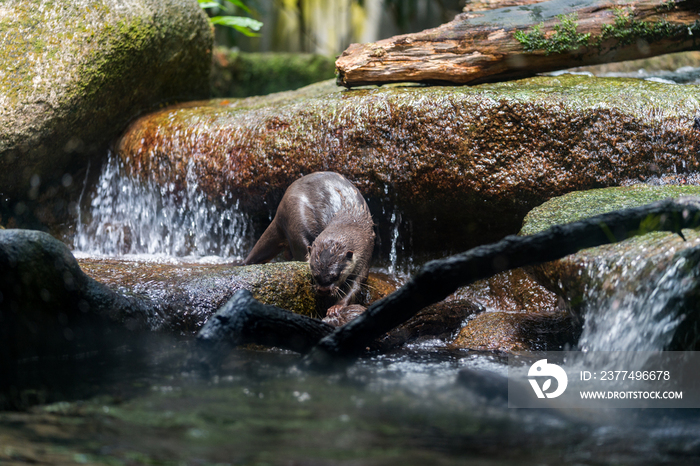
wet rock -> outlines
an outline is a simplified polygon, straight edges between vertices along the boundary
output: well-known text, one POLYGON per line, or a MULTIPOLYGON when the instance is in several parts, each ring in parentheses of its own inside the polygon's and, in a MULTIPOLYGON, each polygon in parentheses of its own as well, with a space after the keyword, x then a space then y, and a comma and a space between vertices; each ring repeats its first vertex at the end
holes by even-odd
MULTIPOLYGON (((296 313, 313 317, 322 317, 327 307, 334 303, 316 296, 312 286, 313 282, 307 262, 286 262, 247 266, 237 266, 230 264, 175 264, 108 259, 83 259, 79 261, 86 274, 103 283, 113 290, 128 296, 133 296, 151 304, 157 311, 159 329, 190 334, 195 332, 240 289, 246 289, 252 293, 254 298, 265 304, 279 307, 296 313)), ((380 278, 369 276, 368 290, 363 296, 368 303, 386 296, 394 289, 380 278)))
POLYGON ((543 287, 522 269, 515 269, 495 275, 488 279, 479 281, 465 287, 460 288, 453 296, 457 299, 468 299, 488 310, 496 310, 512 312, 545 313, 555 313, 560 309, 556 295, 543 287))
POLYGON ((522 269, 515 269, 459 289, 455 296, 461 299, 470 299, 487 311, 471 317, 461 329, 451 345, 458 348, 510 352, 519 351, 560 350, 567 344, 576 343, 580 328, 576 320, 562 308, 556 295, 536 282, 522 269))
POLYGON ((335 74, 335 58, 316 54, 272 53, 247 53, 221 47, 215 47, 213 54, 213 61, 212 72, 210 80, 212 96, 225 98, 264 95, 277 92, 292 90, 317 82, 333 78, 335 74))
POLYGON ((534 314, 522 312, 518 313, 501 311, 491 311, 478 315, 462 328, 459 334, 452 344, 453 347, 481 350, 490 350, 506 352, 529 351, 553 351, 562 350, 566 344, 576 343, 580 328, 576 323, 573 317, 563 312, 552 314, 534 314))
POLYGON ((212 35, 206 16, 195 0, 83 0, 79 1, 10 0, 0 3, 0 30, 4 30, 0 64, 0 178, 0 212, 4 221, 13 216, 19 224, 60 222, 72 217, 85 176, 88 161, 102 155, 112 141, 134 117, 163 103, 207 97, 211 57, 212 35))
MULTIPOLYGON (((698 265, 700 261, 700 234, 694 230, 683 230, 682 235, 659 232, 644 234, 619 243, 584 250, 560 260, 532 267, 531 272, 543 285, 563 298, 567 307, 585 320, 579 345, 587 349, 604 350, 625 350, 696 349, 700 338, 696 328, 700 312, 697 298, 700 288, 698 265)), ((640 206, 656 200, 687 195, 700 195, 700 186, 658 186, 636 185, 572 193, 553 199, 530 212, 525 219, 521 234, 533 234, 551 226, 622 208, 640 206)))
POLYGON ((613 185, 673 172, 688 173, 697 169, 698 136, 692 131, 693 117, 699 102, 694 88, 634 80, 564 75, 469 87, 427 87, 398 85, 345 91, 328 81, 294 91, 256 98, 215 100, 166 108, 138 119, 119 140, 118 155, 131 173, 159 184, 184 189, 188 175, 197 179, 198 187, 210 200, 231 204, 239 200, 241 208, 255 215, 263 229, 286 187, 301 175, 320 170, 338 171, 354 182, 367 198, 381 228, 394 207, 411 221, 403 227, 410 230, 415 250, 462 250, 518 231, 522 217, 533 207, 550 198, 574 190, 613 185))
POLYGON ((424 308, 413 317, 388 333, 377 342, 376 348, 385 351, 418 340, 436 338, 449 339, 456 333, 467 319, 483 311, 483 307, 467 299, 451 297, 441 302, 424 308))
POLYGON ((0 342, 0 362, 7 364, 21 358, 29 358, 50 355, 57 356, 66 351, 73 353, 99 347, 106 334, 124 328, 130 330, 148 329, 153 316, 152 309, 138 301, 126 298, 112 291, 83 273, 70 251, 64 244, 44 232, 8 229, 0 231, 0 342))

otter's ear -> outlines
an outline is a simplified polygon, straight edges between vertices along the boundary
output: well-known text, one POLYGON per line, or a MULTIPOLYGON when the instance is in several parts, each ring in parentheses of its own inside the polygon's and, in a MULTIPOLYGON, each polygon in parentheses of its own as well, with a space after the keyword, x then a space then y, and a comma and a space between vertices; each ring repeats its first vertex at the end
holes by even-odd
POLYGON ((348 260, 352 260, 353 256, 353 251, 348 251, 346 254, 346 259, 348 260))
POLYGON ((306 261, 308 261, 310 260, 311 252, 312 247, 310 246, 307 247, 307 252, 306 261))

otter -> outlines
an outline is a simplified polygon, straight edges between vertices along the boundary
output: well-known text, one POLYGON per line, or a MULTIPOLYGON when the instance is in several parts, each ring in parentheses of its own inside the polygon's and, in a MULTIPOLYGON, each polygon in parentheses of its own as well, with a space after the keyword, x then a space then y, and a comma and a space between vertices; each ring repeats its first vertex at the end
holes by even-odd
POLYGON ((244 265, 256 264, 269 262, 281 252, 285 252, 285 258, 309 262, 317 294, 330 295, 340 298, 333 308, 344 308, 356 302, 369 273, 369 265, 374 246, 374 224, 368 206, 358 189, 342 175, 331 172, 317 172, 302 177, 291 184, 286 191, 271 222, 244 261, 244 265))

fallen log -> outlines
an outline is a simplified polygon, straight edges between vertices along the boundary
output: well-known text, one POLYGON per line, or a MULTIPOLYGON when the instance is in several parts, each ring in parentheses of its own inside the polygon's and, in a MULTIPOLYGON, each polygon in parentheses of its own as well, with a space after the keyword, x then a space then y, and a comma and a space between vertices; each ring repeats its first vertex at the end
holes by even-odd
POLYGON ((334 327, 320 320, 294 313, 275 306, 261 303, 255 299, 250 291, 242 289, 235 293, 229 301, 211 317, 197 335, 198 346, 207 350, 214 358, 223 357, 227 353, 226 348, 252 343, 278 347, 302 353, 306 353, 320 340, 332 332, 334 327))
POLYGON ((544 2, 459 14, 453 21, 422 32, 397 36, 372 43, 350 45, 336 61, 337 83, 347 87, 398 82, 474 84, 528 77, 538 73, 573 67, 634 59, 700 48, 700 2, 696 0, 643 0, 620 4, 611 0, 552 0, 544 2))
MULTIPOLYGON (((335 327, 324 321, 288 311, 275 306, 261 303, 255 299, 250 291, 242 289, 234 294, 232 298, 211 317, 197 335, 197 344, 198 352, 193 357, 191 363, 193 367, 205 365, 207 369, 217 367, 231 348, 242 345, 253 344, 272 346, 304 354, 311 350, 322 338, 332 333, 335 327)), ((369 344, 372 350, 385 352, 418 338, 436 336, 455 331, 460 328, 462 322, 471 315, 483 311, 479 306, 466 300, 426 307, 403 323, 369 344)))
POLYGON ((552 261, 586 248, 620 241, 637 234, 653 231, 671 231, 682 235, 682 228, 694 228, 700 226, 700 198, 684 197, 675 200, 671 199, 633 208, 608 213, 564 225, 556 225, 543 232, 529 236, 509 236, 499 242, 474 248, 464 253, 427 263, 402 287, 392 294, 372 304, 364 314, 326 336, 305 356, 305 364, 309 367, 320 369, 339 368, 355 360, 374 340, 413 316, 421 309, 431 304, 442 300, 458 288, 507 270, 552 261))

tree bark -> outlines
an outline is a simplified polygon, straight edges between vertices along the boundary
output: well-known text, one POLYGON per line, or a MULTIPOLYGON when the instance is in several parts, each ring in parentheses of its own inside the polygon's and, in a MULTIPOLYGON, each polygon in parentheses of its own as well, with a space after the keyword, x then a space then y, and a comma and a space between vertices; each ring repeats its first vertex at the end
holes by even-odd
POLYGON ((556 225, 543 232, 529 236, 510 236, 496 243, 477 247, 461 254, 427 263, 401 288, 394 293, 372 304, 365 313, 322 339, 305 357, 305 365, 318 369, 341 368, 358 357, 372 341, 413 316, 421 309, 446 297, 458 288, 507 270, 552 261, 586 248, 620 241, 632 235, 652 231, 671 231, 681 234, 681 228, 694 228, 700 226, 700 198, 680 198, 657 202, 645 206, 617 211, 564 225, 556 225))
POLYGON ((687 50, 697 50, 700 46, 700 5, 698 0, 654 0, 632 1, 622 5, 610 0, 592 0, 582 3, 575 0, 552 0, 540 3, 460 14, 452 21, 436 28, 365 44, 352 44, 337 60, 338 84, 348 87, 399 82, 471 84, 520 78, 558 69, 634 59, 687 50))
POLYGON ((226 355, 221 346, 230 347, 251 343, 277 347, 302 353, 306 353, 320 340, 332 332, 334 327, 320 320, 308 317, 271 305, 266 305, 256 300, 250 291, 243 289, 236 292, 230 300, 210 318, 198 334, 197 338, 200 348, 209 348, 211 354, 226 355))

